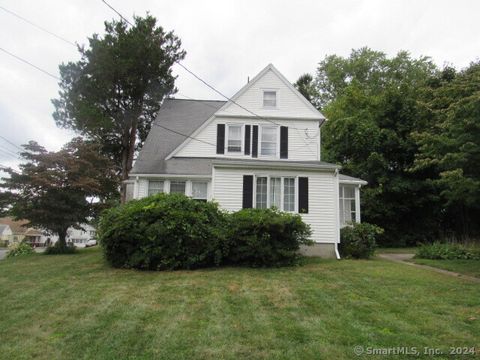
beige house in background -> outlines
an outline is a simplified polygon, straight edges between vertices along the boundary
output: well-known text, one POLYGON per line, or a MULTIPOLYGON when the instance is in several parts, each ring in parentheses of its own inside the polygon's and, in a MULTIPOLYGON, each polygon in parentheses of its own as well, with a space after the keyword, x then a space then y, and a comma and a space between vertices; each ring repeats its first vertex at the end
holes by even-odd
POLYGON ((35 246, 44 246, 47 239, 48 238, 44 236, 42 231, 32 227, 28 227, 29 222, 26 220, 21 220, 17 221, 10 217, 0 218, 0 240, 4 246, 14 243, 25 241, 35 246))

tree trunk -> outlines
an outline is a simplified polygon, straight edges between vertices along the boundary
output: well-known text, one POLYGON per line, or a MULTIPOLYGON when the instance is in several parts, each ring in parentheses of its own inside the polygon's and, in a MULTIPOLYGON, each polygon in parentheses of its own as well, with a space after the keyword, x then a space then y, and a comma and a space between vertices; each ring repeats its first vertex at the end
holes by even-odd
POLYGON ((58 239, 58 243, 60 247, 66 247, 66 241, 67 229, 61 229, 58 233, 59 238, 58 239))
POLYGON ((134 118, 131 123, 131 127, 124 132, 122 139, 122 157, 121 188, 121 203, 125 203, 126 199, 126 184, 123 182, 128 179, 128 175, 132 168, 135 149, 138 121, 138 115, 134 115, 134 118))

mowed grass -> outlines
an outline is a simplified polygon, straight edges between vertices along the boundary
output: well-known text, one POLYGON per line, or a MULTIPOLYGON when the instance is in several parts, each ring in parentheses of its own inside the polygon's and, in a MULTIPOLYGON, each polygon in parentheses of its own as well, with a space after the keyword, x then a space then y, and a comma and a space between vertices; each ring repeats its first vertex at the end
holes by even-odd
POLYGON ((422 347, 480 346, 480 285, 468 281, 383 260, 310 260, 302 267, 271 269, 228 268, 170 272, 143 272, 109 268, 104 262, 99 249, 87 249, 76 255, 57 256, 35 255, 0 262, 0 358, 5 359, 343 359, 359 358, 352 351, 355 345, 378 347, 414 346, 422 347))
POLYGON ((452 271, 471 276, 480 277, 480 261, 476 260, 442 260, 420 259, 412 259, 412 261, 419 264, 426 265, 446 270, 452 271))

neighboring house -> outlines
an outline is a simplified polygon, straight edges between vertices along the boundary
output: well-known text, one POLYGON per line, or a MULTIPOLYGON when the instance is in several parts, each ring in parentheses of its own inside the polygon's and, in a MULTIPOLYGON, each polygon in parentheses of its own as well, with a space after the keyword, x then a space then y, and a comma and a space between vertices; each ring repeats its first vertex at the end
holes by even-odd
POLYGON ((0 247, 8 246, 10 238, 11 238, 13 234, 9 225, 5 224, 0 224, 0 247))
POLYGON ((66 239, 67 243, 71 243, 78 247, 84 247, 88 241, 96 238, 96 229, 92 226, 88 224, 81 224, 82 229, 69 228, 67 231, 67 237, 66 239))
POLYGON ((25 241, 33 246, 44 246, 45 239, 43 235, 43 232, 39 230, 32 227, 28 227, 29 222, 26 220, 15 220, 9 216, 4 218, 0 218, 0 227, 4 227, 9 229, 8 233, 2 236, 1 240, 5 241, 5 246, 12 243, 25 241))
POLYGON ((366 181, 339 174, 339 166, 321 161, 320 144, 320 130, 326 118, 309 103, 273 65, 269 65, 227 102, 221 101, 166 99, 162 106, 127 181, 127 194, 129 198, 140 198, 160 192, 171 193, 181 193, 201 201, 216 200, 223 209, 236 211, 242 208, 266 208, 274 206, 284 211, 299 213, 305 222, 310 224, 315 245, 301 250, 306 254, 339 258, 337 246, 340 238, 340 227, 350 222, 360 222, 360 188, 366 181))

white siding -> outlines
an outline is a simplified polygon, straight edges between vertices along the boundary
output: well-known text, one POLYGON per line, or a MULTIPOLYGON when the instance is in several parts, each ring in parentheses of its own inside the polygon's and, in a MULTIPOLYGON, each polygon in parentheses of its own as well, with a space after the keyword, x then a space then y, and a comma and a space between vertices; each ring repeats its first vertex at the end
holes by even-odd
POLYGON ((229 211, 236 211, 242 209, 242 199, 243 175, 259 175, 305 177, 309 177, 309 214, 300 214, 305 222, 310 224, 313 233, 311 238, 317 242, 322 242, 333 243, 338 241, 337 227, 338 221, 337 201, 338 202, 336 187, 338 186, 337 182, 337 178, 332 172, 305 172, 270 170, 263 170, 215 168, 213 197, 219 204, 223 208, 229 211))
MULTIPOLYGON (((281 78, 276 75, 272 69, 268 69, 265 74, 249 86, 247 90, 236 99, 235 102, 260 116, 279 116, 305 118, 318 118, 319 114, 313 110, 291 89, 287 86, 281 78), (273 90, 277 92, 277 105, 275 109, 264 108, 263 103, 263 90, 273 90)), ((240 115, 252 116, 253 115, 232 102, 223 110, 217 114, 240 115)))
MULTIPOLYGON (((320 160, 319 149, 319 125, 318 121, 306 120, 275 120, 274 122, 279 125, 288 127, 289 147, 289 153, 288 160, 297 161, 316 161, 320 160)), ((217 137, 217 124, 229 124, 272 125, 272 122, 246 119, 237 119, 216 117, 198 133, 195 137, 205 142, 191 140, 174 155, 180 157, 225 157, 246 158, 251 159, 251 156, 240 155, 217 155, 215 146, 217 137)), ((257 159, 263 159, 260 155, 257 159)))

